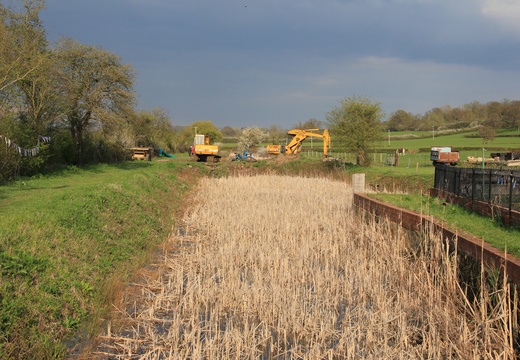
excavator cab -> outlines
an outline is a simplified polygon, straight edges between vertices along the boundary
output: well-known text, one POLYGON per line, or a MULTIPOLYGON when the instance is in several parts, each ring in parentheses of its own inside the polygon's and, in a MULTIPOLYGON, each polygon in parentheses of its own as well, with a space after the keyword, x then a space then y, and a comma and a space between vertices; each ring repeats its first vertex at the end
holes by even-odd
POLYGON ((197 161, 202 162, 219 162, 221 157, 219 153, 218 145, 210 145, 210 138, 208 134, 204 135, 200 134, 196 134, 194 138, 194 151, 197 158, 197 161))

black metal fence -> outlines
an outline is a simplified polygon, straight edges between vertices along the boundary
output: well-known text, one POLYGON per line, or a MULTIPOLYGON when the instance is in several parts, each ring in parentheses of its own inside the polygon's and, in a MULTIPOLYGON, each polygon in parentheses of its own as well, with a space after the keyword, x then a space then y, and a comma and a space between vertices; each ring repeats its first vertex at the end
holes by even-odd
POLYGON ((442 165, 436 165, 435 172, 434 188, 452 193, 456 195, 470 199, 473 201, 480 201, 504 207, 510 210, 520 211, 520 171, 503 168, 461 168, 442 165))

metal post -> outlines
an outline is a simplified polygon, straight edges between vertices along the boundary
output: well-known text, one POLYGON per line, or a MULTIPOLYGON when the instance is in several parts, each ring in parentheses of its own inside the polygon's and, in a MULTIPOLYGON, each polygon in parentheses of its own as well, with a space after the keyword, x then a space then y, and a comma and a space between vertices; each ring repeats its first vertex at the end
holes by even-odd
POLYGON ((509 218, 511 222, 512 211, 513 195, 513 172, 510 173, 509 186, 509 218))
POLYGON ((459 196, 460 196, 460 187, 461 187, 460 183, 461 173, 461 169, 457 168, 456 173, 457 180, 456 191, 456 195, 459 196))
POLYGON ((492 171, 490 168, 489 173, 488 191, 488 204, 491 204, 492 185, 492 171))
POLYGON ((476 180, 476 176, 475 172, 476 172, 475 168, 472 168, 472 188, 471 195, 472 205, 472 209, 473 211, 475 196, 475 192, 476 180))
POLYGON ((445 164, 441 167, 443 167, 443 185, 442 190, 445 191, 446 189, 446 177, 447 175, 446 166, 445 164))
POLYGON ((482 201, 484 201, 484 181, 485 167, 485 163, 484 152, 486 151, 483 147, 482 152, 482 201))

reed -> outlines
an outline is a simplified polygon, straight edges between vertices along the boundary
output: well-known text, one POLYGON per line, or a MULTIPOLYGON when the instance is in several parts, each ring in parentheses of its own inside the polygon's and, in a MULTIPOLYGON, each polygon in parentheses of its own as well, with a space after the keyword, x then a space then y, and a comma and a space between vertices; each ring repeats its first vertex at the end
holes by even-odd
POLYGON ((516 358, 513 343, 515 320, 510 302, 511 290, 506 282, 500 290, 483 288, 481 296, 471 302, 457 281, 457 259, 434 233, 423 235, 418 247, 411 248, 405 232, 385 222, 378 222, 355 215, 351 207, 351 187, 344 182, 328 179, 261 175, 253 176, 203 179, 177 233, 170 240, 175 251, 165 251, 161 276, 143 280, 138 298, 133 298, 120 313, 123 321, 112 324, 91 356, 152 359, 169 358, 243 359, 248 358, 275 359, 417 359, 475 359, 516 358))

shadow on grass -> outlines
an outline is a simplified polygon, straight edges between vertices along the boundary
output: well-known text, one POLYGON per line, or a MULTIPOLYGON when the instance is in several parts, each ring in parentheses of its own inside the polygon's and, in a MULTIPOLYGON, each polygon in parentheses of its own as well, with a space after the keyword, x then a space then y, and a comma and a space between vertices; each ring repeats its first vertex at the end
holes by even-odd
POLYGON ((98 175, 110 172, 111 171, 126 170, 128 171, 146 169, 152 167, 154 164, 148 161, 125 161, 127 162, 108 164, 90 164, 79 167, 73 165, 57 167, 31 177, 19 177, 16 181, 0 184, 0 201, 10 197, 9 193, 16 192, 25 192, 38 190, 59 189, 70 187, 69 180, 63 182, 57 185, 52 185, 56 182, 49 182, 41 183, 37 181, 40 179, 65 179, 77 175, 81 176, 98 175))
POLYGON ((113 164, 110 166, 123 170, 133 170, 138 169, 147 168, 153 165, 153 163, 148 161, 128 161, 126 162, 113 164))
POLYGON ((146 162, 126 161, 128 162, 105 164, 90 164, 84 165, 80 167, 72 165, 70 166, 53 169, 45 172, 45 177, 59 177, 79 174, 84 173, 94 173, 99 174, 103 173, 112 168, 123 170, 132 170, 146 168, 152 166, 152 162, 146 162))
POLYGON ((148 168, 154 165, 148 161, 126 161, 126 162, 106 164, 91 164, 76 168, 78 170, 74 173, 87 172, 99 174, 107 172, 107 170, 111 169, 128 170, 132 170, 148 168))

